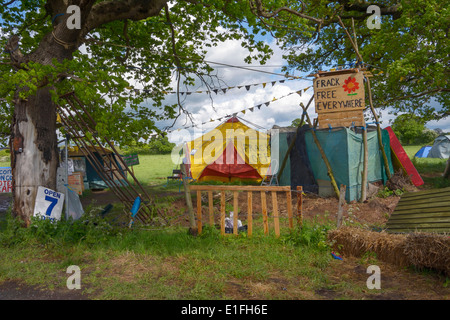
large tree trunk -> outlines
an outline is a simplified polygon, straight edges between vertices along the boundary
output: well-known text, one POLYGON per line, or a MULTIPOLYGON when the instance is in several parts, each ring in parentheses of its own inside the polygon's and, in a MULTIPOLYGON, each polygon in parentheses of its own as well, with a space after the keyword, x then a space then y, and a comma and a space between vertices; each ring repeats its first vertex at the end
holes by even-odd
POLYGON ((11 133, 11 163, 13 178, 13 205, 12 209, 13 215, 18 217, 28 225, 33 214, 35 201, 38 187, 43 186, 55 190, 56 186, 56 172, 59 162, 57 146, 56 127, 56 117, 55 106, 51 99, 49 87, 38 90, 36 95, 30 97, 26 100, 16 102, 11 133))

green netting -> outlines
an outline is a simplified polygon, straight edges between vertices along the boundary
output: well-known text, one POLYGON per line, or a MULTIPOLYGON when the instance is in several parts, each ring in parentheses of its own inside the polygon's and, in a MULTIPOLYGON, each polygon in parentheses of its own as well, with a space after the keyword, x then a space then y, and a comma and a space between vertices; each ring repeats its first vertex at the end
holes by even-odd
MULTIPOLYGON (((361 133, 356 133, 349 129, 346 128, 315 130, 316 135, 323 150, 331 166, 337 185, 343 184, 347 186, 346 201, 359 200, 361 191, 361 173, 363 170, 363 161, 364 153, 363 138, 361 133)), ((368 182, 382 181, 386 181, 383 158, 378 143, 377 131, 373 131, 367 133, 368 153, 368 182)), ((315 178, 319 181, 330 181, 325 164, 318 148, 314 141, 311 131, 308 131, 305 136, 307 150, 313 173, 315 178)), ((387 132, 383 132, 382 138, 389 161, 389 165, 391 172, 393 172, 390 154, 390 150, 389 139, 386 135, 387 132)), ((330 184, 324 185, 319 183, 319 189, 328 188, 332 188, 330 184)), ((329 194, 335 191, 329 190, 329 194)))

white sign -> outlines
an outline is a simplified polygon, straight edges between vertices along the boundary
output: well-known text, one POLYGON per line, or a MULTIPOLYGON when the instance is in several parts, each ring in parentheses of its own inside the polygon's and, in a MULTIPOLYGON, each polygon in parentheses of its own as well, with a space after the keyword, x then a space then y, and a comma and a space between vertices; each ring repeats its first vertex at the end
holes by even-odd
POLYGON ((34 216, 39 217, 42 219, 49 219, 52 221, 56 220, 60 220, 64 201, 64 194, 55 191, 41 186, 39 186, 36 198, 35 206, 34 211, 34 216))
POLYGON ((10 193, 12 189, 12 171, 10 167, 0 167, 0 193, 10 193))

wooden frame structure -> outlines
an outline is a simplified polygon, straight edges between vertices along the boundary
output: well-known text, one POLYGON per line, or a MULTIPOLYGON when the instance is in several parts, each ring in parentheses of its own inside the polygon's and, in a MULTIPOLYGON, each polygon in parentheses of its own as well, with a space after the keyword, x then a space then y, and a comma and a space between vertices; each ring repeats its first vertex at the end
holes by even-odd
MULTIPOLYGON (((189 190, 197 192, 197 226, 198 234, 201 234, 203 225, 202 216, 202 204, 201 195, 202 191, 208 193, 208 202, 209 224, 214 225, 214 218, 213 195, 213 191, 220 191, 220 226, 221 234, 225 236, 225 206, 226 200, 225 191, 233 192, 233 206, 234 210, 233 221, 233 234, 238 235, 238 196, 240 191, 247 191, 247 222, 248 226, 247 233, 250 237, 253 232, 253 192, 260 192, 264 232, 267 236, 269 232, 269 218, 267 210, 267 201, 266 192, 270 192, 272 197, 274 229, 276 237, 280 237, 280 228, 277 192, 285 193, 286 197, 289 226, 290 230, 294 228, 291 190, 290 186, 259 186, 213 185, 191 185, 189 190)), ((302 226, 302 186, 297 186, 297 221, 298 225, 302 226)))

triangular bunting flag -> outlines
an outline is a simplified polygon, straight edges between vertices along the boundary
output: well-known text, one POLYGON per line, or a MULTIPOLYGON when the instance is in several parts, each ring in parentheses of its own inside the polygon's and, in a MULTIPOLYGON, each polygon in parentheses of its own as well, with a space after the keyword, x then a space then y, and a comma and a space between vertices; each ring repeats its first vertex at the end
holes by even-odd
POLYGON ((271 101, 269 101, 264 104, 267 106, 269 106, 270 102, 271 101))
POLYGON ((261 104, 256 106, 258 109, 259 111, 262 105, 261 104))
POLYGON ((250 89, 250 85, 246 85, 245 87, 247 91, 250 89))
POLYGON ((276 82, 277 81, 273 81, 272 84, 272 86, 274 86, 276 82))
POLYGON ((222 89, 223 93, 226 93, 227 89, 225 88, 222 89))
POLYGON ((254 108, 254 107, 248 109, 252 112, 253 112, 254 108))
POLYGON ((265 89, 266 83, 261 84, 263 85, 263 89, 264 87, 265 89))
POLYGON ((283 83, 285 82, 285 80, 281 80, 278 82, 283 83))
POLYGON ((246 111, 246 110, 245 109, 241 111, 244 115, 246 111))
POLYGON ((219 89, 214 89, 212 90, 216 93, 214 94, 217 94, 218 90, 219 89))

